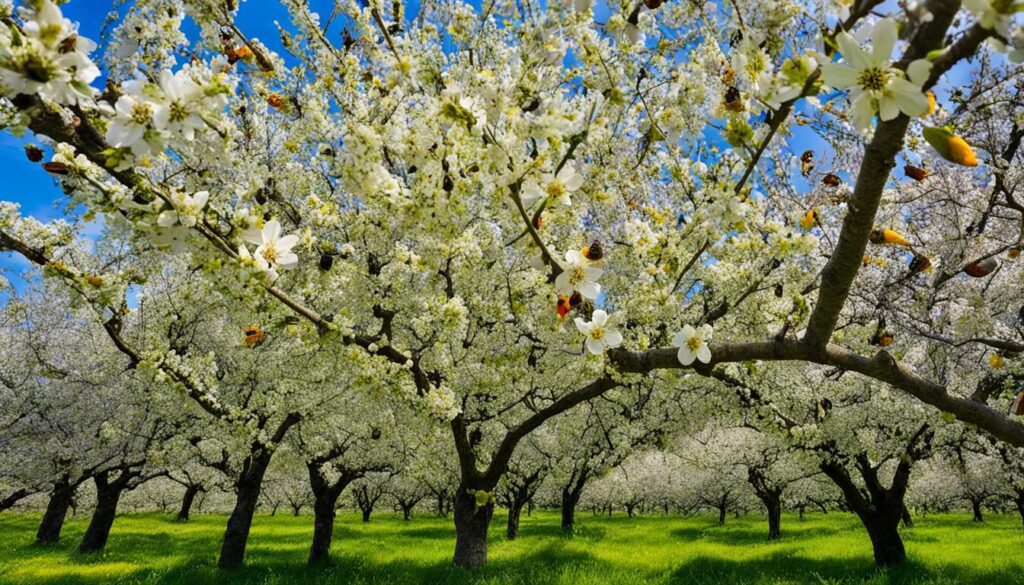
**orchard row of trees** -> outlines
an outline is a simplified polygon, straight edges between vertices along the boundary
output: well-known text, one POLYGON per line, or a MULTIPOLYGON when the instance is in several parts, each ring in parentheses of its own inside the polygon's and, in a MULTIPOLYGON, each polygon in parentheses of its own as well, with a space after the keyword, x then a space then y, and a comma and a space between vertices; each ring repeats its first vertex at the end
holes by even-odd
MULTIPOLYGON (((299 414, 278 412, 257 393, 261 368, 274 358, 276 340, 247 341, 245 330, 236 328, 231 374, 238 379, 237 394, 218 394, 218 404, 235 404, 253 414, 256 432, 273 434, 252 442, 230 425, 216 425, 197 407, 183 410, 172 386, 143 382, 102 332, 68 308, 71 298, 57 290, 38 290, 14 297, 4 306, 2 328, 3 388, 0 481, 2 507, 44 511, 36 537, 39 543, 58 542, 69 508, 89 510, 92 516, 77 552, 95 552, 105 548, 118 510, 166 510, 186 522, 195 506, 230 513, 222 555, 244 550, 255 511, 311 513, 315 529, 309 556, 310 564, 328 562, 336 512, 343 505, 360 510, 364 523, 380 508, 401 511, 407 521, 415 509, 447 517, 454 507, 459 480, 457 458, 445 441, 408 402, 384 395, 373 398, 321 382, 312 407, 299 414)), ((711 386, 672 390, 645 384, 608 394, 540 427, 516 452, 494 493, 474 496, 492 498, 507 511, 506 538, 517 538, 521 513, 536 506, 561 509, 563 531, 574 531, 577 511, 674 514, 714 511, 723 525, 730 513, 766 512, 768 541, 780 538, 782 509, 853 512, 862 517, 879 563, 894 563, 904 554, 898 524, 912 524, 913 515, 967 508, 982 522, 984 508, 1019 511, 1024 522, 1024 477, 1017 450, 954 422, 932 421, 906 398, 859 386, 835 401, 809 401, 786 412, 751 389, 728 380, 732 393, 711 386), (740 417, 721 415, 736 409, 740 417)), ((209 307, 200 315, 178 313, 164 321, 172 338, 185 340, 206 337, 185 329, 213 315, 209 307)), ((291 380, 308 374, 308 360, 280 361, 291 380)), ((156 327, 159 296, 138 301, 156 327)))
MULTIPOLYGON (((53 471, 11 486, 59 493, 49 518, 63 517, 68 493, 88 480, 96 484, 98 514, 84 551, 103 546, 121 494, 157 473, 221 474, 236 496, 218 562, 224 570, 240 566, 266 474, 282 449, 303 462, 313 494, 316 532, 311 558, 326 558, 337 500, 360 473, 401 473, 406 461, 445 461, 458 477, 451 491, 456 566, 476 569, 487 562, 487 533, 500 494, 520 510, 540 476, 533 450, 564 462, 563 522, 570 525, 589 484, 636 451, 699 435, 709 426, 746 429, 770 444, 747 467, 747 481, 775 519, 789 474, 826 476, 868 531, 879 564, 898 564, 906 557, 897 529, 915 468, 951 446, 1000 460, 1014 474, 1024 438, 1022 283, 1021 93, 1019 5, 1001 0, 926 0, 893 6, 878 1, 782 0, 507 3, 424 1, 409 15, 402 4, 280 2, 290 15, 274 39, 257 40, 236 18, 257 3, 231 0, 134 0, 111 19, 100 51, 50 0, 0 1, 0 123, 10 133, 36 136, 26 152, 68 195, 65 219, 42 224, 11 203, 0 203, 0 247, 41 270, 38 292, 12 294, 4 325, 11 354, 4 371, 6 467, 53 471), (79 433, 95 439, 39 453, 31 446, 79 433)), ((967 467, 968 456, 942 458, 967 467)))

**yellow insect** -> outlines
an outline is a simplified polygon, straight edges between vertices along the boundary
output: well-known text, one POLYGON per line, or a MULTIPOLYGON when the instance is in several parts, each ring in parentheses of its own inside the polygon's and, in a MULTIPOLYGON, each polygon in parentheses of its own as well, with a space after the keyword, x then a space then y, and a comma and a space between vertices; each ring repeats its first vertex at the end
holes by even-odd
POLYGON ((267 334, 257 325, 252 325, 242 330, 245 336, 244 343, 248 348, 254 348, 260 345, 266 338, 267 334))
POLYGON ((869 236, 869 241, 874 244, 879 245, 893 245, 910 246, 911 244, 906 238, 894 230, 888 229, 874 229, 869 236))
POLYGON ((817 222, 818 216, 816 209, 812 208, 806 212, 803 216, 800 221, 800 227, 806 231, 810 231, 814 227, 817 222))

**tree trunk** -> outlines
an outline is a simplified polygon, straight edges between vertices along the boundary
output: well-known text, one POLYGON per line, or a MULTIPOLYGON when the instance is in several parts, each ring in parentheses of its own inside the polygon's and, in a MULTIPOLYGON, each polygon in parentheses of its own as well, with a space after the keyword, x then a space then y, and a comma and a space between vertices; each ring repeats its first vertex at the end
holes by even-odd
POLYGON ((301 504, 299 505, 293 505, 291 506, 293 511, 293 517, 299 517, 301 510, 302 506, 301 504))
POLYGON ((972 501, 972 508, 973 516, 972 521, 977 522, 983 522, 984 520, 980 501, 972 501))
POLYGON ((468 491, 472 488, 462 483, 459 487, 454 500, 454 518, 456 533, 456 542, 453 563, 456 567, 467 569, 479 569, 487 562, 487 533, 494 509, 494 504, 492 500, 481 506, 477 505, 476 496, 468 491))
POLYGON ((507 526, 506 536, 508 540, 514 540, 518 534, 521 513, 524 503, 517 500, 513 499, 508 511, 507 526))
POLYGON ((718 506, 719 513, 718 526, 724 526, 726 521, 727 509, 725 504, 718 506))
POLYGON ((780 494, 772 494, 762 500, 767 509, 769 527, 768 536, 769 541, 779 540, 781 537, 781 517, 782 507, 780 494))
POLYGON ((372 511, 372 507, 361 507, 361 514, 363 523, 369 523, 372 511))
POLYGON ((625 506, 627 513, 627 517, 630 518, 634 518, 635 504, 626 504, 625 506))
POLYGON ((250 456, 236 484, 236 502, 231 515, 228 520, 222 544, 218 566, 222 570, 234 570, 242 564, 253 517, 256 509, 264 475, 271 458, 270 451, 264 451, 256 455, 250 456))
POLYGON ((1024 490, 1016 490, 1016 495, 1015 502, 1019 515, 1021 516, 1022 524, 1024 524, 1024 490))
POLYGON ((116 482, 107 483, 106 472, 93 478, 96 484, 96 506, 87 529, 77 549, 78 553, 83 554, 102 551, 105 547, 115 516, 120 497, 124 489, 124 482, 119 478, 116 482))
POLYGON ((572 533, 574 530, 574 524, 577 501, 570 490, 563 490, 561 502, 561 527, 564 533, 572 533))
POLYGON ((308 560, 309 565, 325 564, 329 562, 330 549, 333 537, 333 530, 337 501, 343 489, 324 489, 314 493, 314 528, 313 539, 308 560))
POLYGON ((54 484, 46 510, 38 529, 36 538, 38 543, 51 544, 59 541, 63 524, 72 501, 74 488, 70 486, 69 479, 65 477, 54 484))
POLYGON ((411 513, 412 509, 415 504, 411 505, 401 505, 403 515, 403 519, 405 522, 409 522, 411 518, 411 513))
POLYGON ((805 511, 806 505, 802 503, 797 506, 798 508, 799 517, 798 518, 799 522, 804 522, 805 518, 805 511))
POLYGON ((186 489, 179 511, 176 517, 177 521, 187 522, 190 518, 190 514, 195 498, 202 489, 200 485, 189 485, 186 489))
POLYGON ((898 531, 898 526, 900 519, 900 514, 885 514, 880 512, 876 518, 862 518, 863 523, 869 534, 873 547, 875 563, 880 566, 895 566, 901 564, 906 558, 905 548, 898 531))
POLYGON ((914 522, 910 512, 906 505, 903 505, 901 513, 901 519, 904 527, 910 529, 914 528, 914 522))

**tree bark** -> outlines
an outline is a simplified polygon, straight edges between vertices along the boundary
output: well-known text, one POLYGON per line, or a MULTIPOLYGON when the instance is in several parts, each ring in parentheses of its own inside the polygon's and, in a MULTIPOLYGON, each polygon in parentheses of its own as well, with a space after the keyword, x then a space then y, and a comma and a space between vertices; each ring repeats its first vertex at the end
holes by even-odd
MULTIPOLYGON (((578 476, 562 489, 561 506, 561 527, 564 533, 570 534, 574 533, 575 512, 588 478, 588 474, 585 468, 578 476)), ((611 514, 611 510, 609 510, 609 517, 611 514)))
POLYGON ((66 476, 54 483, 47 507, 37 532, 36 539, 38 543, 45 544, 57 543, 60 538, 63 524, 72 501, 74 489, 70 484, 69 480, 66 476))
POLYGON ((799 515, 798 519, 800 523, 804 522, 805 518, 805 511, 806 505, 802 503, 797 506, 799 515))
POLYGON ((253 516, 256 510, 264 476, 271 459, 271 453, 263 448, 259 453, 252 455, 247 459, 236 483, 236 502, 228 521, 223 540, 218 565, 221 570, 232 570, 242 565, 253 516))
POLYGON ((181 505, 176 517, 177 521, 187 522, 190 518, 190 512, 196 497, 202 489, 202 487, 198 485, 189 485, 186 490, 182 500, 181 505))
POLYGON ((914 527, 914 523, 913 518, 909 510, 906 505, 903 505, 901 513, 901 517, 902 521, 904 527, 909 529, 914 527))
POLYGON ((508 513, 506 536, 508 540, 514 540, 518 535, 521 512, 524 504, 525 503, 514 500, 509 508, 508 513))
POLYGON ((972 500, 972 511, 973 515, 972 522, 984 522, 981 505, 981 501, 972 500))
POLYGON ((782 513, 781 496, 778 494, 772 494, 772 496, 762 500, 767 509, 769 527, 768 538, 769 541, 779 540, 781 537, 781 511, 782 513))
POLYGON ((719 513, 718 526, 724 526, 726 521, 727 510, 726 505, 722 504, 718 506, 719 513))
POLYGON ((895 566, 901 564, 906 558, 904 545, 898 531, 898 526, 900 519, 900 514, 883 515, 874 518, 862 519, 863 524, 867 530, 873 546, 874 558, 876 565, 883 566, 895 566))
POLYGON ((314 530, 313 539, 308 560, 308 565, 327 564, 330 559, 330 549, 333 538, 333 530, 337 501, 343 489, 326 489, 319 492, 314 491, 314 530))
POLYGON ((1022 525, 1024 525, 1024 490, 1019 489, 1015 489, 1016 497, 1015 502, 1017 509, 1022 521, 1022 525))
POLYGON ((454 518, 456 533, 456 543, 453 561, 454 566, 466 569, 478 569, 486 565, 487 555, 487 533, 494 509, 493 500, 478 507, 476 496, 468 491, 480 489, 461 483, 454 499, 454 518))
POLYGON ((96 506, 87 529, 76 551, 80 554, 85 554, 102 551, 105 547, 115 518, 119 500, 125 488, 125 482, 122 477, 112 482, 108 481, 108 473, 104 472, 97 475, 94 479, 96 486, 96 506))

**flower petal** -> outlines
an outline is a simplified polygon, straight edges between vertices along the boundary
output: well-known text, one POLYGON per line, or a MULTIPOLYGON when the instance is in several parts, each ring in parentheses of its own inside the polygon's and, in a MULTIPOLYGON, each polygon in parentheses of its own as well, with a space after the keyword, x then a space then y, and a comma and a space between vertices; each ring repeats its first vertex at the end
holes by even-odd
POLYGON ((619 331, 615 330, 610 330, 606 332, 605 338, 605 342, 607 346, 612 348, 617 347, 621 344, 623 340, 623 336, 619 331))
POLYGON ((894 99, 889 96, 883 96, 878 99, 879 109, 879 118, 884 121, 888 121, 897 117, 900 113, 900 109, 894 99))
POLYGON ((581 333, 586 334, 591 330, 592 325, 580 317, 576 317, 574 320, 575 325, 581 333))
POLYGON ((600 293, 601 287, 599 284, 592 282, 583 282, 579 287, 579 291, 582 296, 590 300, 596 300, 600 293))
POLYGON ((872 57, 875 64, 880 65, 886 65, 890 59, 893 49, 898 38, 897 26, 895 21, 890 18, 886 18, 877 23, 872 33, 872 57))
POLYGON ((701 344, 696 353, 696 357, 702 362, 706 364, 710 362, 711 358, 711 353, 709 347, 705 344, 701 344))
POLYGON ((823 66, 822 69, 825 83, 837 89, 845 89, 856 85, 858 77, 858 71, 846 65, 837 63, 831 63, 823 66))
POLYGON ((277 220, 271 220, 267 222, 262 231, 262 239, 264 243, 276 241, 280 235, 281 227, 277 220))
POLYGON ((842 32, 837 35, 837 41, 839 45, 840 52, 845 60, 853 67, 857 69, 864 69, 873 64, 868 54, 861 49, 854 38, 846 32, 842 32))
POLYGON ((907 68, 907 74, 911 82, 916 85, 921 86, 925 83, 930 75, 932 67, 932 63, 926 59, 919 59, 912 62, 907 68))
POLYGON ((677 355, 679 362, 684 366, 689 366, 695 361, 696 356, 685 344, 679 348, 677 355))
POLYGON ((890 84, 889 89, 892 101, 894 101, 898 108, 909 116, 924 116, 928 111, 929 105, 927 96, 922 93, 920 87, 904 79, 894 79, 890 84))

